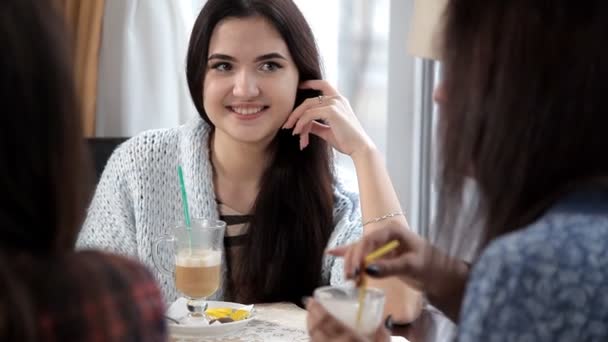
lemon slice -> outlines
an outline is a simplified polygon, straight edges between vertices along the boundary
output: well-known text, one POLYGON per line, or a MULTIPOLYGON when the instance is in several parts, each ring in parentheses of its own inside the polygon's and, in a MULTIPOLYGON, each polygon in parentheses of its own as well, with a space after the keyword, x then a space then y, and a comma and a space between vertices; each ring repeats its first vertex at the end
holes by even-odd
POLYGON ((231 318, 232 320, 237 321, 245 319, 249 317, 249 311, 240 309, 222 308, 210 308, 205 311, 208 316, 213 319, 227 318, 231 318))

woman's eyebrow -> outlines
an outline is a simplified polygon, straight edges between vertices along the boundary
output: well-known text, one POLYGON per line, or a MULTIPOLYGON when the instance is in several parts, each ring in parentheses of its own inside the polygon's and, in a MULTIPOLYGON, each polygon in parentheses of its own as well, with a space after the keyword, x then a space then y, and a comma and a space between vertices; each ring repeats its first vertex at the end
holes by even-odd
POLYGON ((232 61, 236 61, 237 60, 233 57, 225 54, 215 53, 208 57, 208 61, 215 59, 232 61))
POLYGON ((255 62, 258 62, 263 60, 274 59, 282 59, 287 60, 287 58, 277 52, 274 52, 266 54, 256 57, 255 62))
MULTIPOLYGON (((275 59, 281 59, 286 60, 288 59, 281 54, 276 52, 271 52, 273 53, 269 53, 261 55, 255 58, 254 62, 259 62, 264 60, 275 59)), ((213 53, 215 54, 211 54, 208 58, 208 61, 216 59, 221 60, 223 60, 235 62, 236 60, 237 59, 229 55, 218 53, 213 53)))

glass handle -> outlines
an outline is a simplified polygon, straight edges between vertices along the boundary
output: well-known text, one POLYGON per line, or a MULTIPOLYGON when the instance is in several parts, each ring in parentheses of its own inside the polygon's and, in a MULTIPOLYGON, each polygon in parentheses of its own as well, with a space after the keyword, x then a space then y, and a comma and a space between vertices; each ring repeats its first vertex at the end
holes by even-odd
POLYGON ((173 270, 169 269, 162 261, 160 250, 161 245, 175 242, 176 239, 172 236, 166 235, 159 239, 154 242, 152 253, 153 258, 153 262, 156 268, 166 275, 171 276, 173 275, 173 270))

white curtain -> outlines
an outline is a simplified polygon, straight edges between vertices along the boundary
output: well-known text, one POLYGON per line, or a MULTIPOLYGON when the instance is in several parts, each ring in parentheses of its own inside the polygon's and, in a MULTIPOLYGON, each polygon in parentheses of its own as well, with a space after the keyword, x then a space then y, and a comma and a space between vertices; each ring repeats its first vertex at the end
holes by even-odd
POLYGON ((132 136, 144 130, 150 129, 177 126, 197 114, 189 95, 185 74, 185 59, 190 31, 193 20, 193 3, 185 0, 106 0, 99 65, 96 136, 132 136))

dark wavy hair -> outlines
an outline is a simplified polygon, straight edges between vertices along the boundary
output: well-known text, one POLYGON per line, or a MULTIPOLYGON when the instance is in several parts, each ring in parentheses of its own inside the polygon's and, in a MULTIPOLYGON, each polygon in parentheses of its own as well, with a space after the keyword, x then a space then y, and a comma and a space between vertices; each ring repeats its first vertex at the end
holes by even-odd
MULTIPOLYGON (((243 249, 238 269, 231 270, 237 283, 244 285, 229 290, 237 301, 246 302, 290 301, 299 302, 303 296, 310 295, 315 287, 321 284, 321 265, 325 247, 333 230, 333 170, 331 160, 331 150, 325 142, 315 136, 311 136, 310 145, 303 151, 299 150, 298 138, 286 130, 280 130, 271 145, 272 160, 262 177, 260 190, 255 201, 246 244, 243 249)), ((209 42, 213 31, 218 22, 227 18, 240 18, 260 16, 268 20, 282 36, 298 69, 300 81, 322 78, 319 55, 312 32, 301 12, 291 0, 208 0, 195 22, 190 41, 187 58, 187 78, 192 99, 201 117, 211 125, 203 104, 203 86, 206 73, 209 42)), ((318 92, 298 89, 294 108, 308 97, 317 96, 318 92)))
POLYGON ((73 76, 63 23, 48 0, 1 0, 0 5, 0 42, 2 49, 0 56, 0 100, 3 110, 0 123, 0 213, 0 339, 16 341, 36 340, 31 305, 17 265, 21 259, 56 257, 73 250, 90 194, 90 162, 85 151, 73 82, 73 76))
POLYGON ((587 1, 583 7, 574 1, 513 0, 451 0, 447 6, 444 46, 444 88, 447 102, 442 106, 440 122, 441 188, 439 199, 440 225, 447 227, 458 221, 466 179, 470 176, 475 180, 479 190, 479 199, 475 216, 483 231, 482 247, 496 237, 524 227, 536 219, 562 195, 587 184, 605 183, 608 172, 608 158, 604 157, 608 149, 608 118, 605 99, 608 92, 608 47, 604 42, 608 34, 608 4, 604 1, 587 1))

